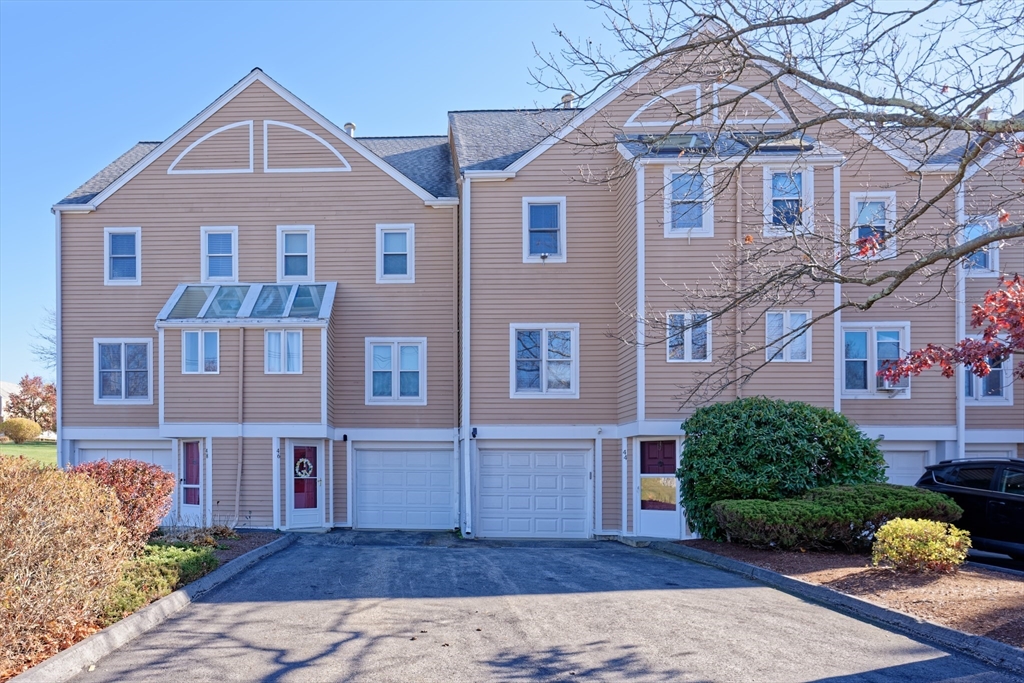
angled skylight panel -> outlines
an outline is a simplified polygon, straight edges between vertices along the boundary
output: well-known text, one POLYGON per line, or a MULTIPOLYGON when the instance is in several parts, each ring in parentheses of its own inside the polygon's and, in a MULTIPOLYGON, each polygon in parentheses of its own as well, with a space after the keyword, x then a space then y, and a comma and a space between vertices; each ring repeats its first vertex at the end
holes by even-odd
POLYGON ((296 318, 301 317, 318 317, 323 302, 326 289, 326 285, 298 285, 297 289, 288 317, 296 318))
POLYGON ((196 285, 189 285, 183 291, 168 316, 168 319, 190 319, 197 318, 199 314, 203 309, 208 298, 215 288, 214 286, 196 285))
POLYGON ((249 290, 249 285, 239 286, 220 286, 202 317, 206 319, 215 318, 231 318, 236 317, 249 290))
POLYGON ((253 318, 264 318, 283 317, 292 293, 293 285, 264 285, 249 316, 253 318))

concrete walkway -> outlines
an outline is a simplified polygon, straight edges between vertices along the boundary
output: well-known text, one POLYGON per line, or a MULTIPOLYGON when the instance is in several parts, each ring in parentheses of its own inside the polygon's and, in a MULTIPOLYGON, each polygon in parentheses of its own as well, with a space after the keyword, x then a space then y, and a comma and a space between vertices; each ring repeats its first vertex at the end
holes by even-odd
POLYGON ((114 653, 76 681, 303 681, 513 681, 528 680, 852 682, 908 681, 959 683, 1021 682, 964 656, 951 654, 712 568, 611 542, 555 543, 509 543, 461 541, 447 534, 334 533, 300 538, 299 542, 248 570, 154 630, 114 653))

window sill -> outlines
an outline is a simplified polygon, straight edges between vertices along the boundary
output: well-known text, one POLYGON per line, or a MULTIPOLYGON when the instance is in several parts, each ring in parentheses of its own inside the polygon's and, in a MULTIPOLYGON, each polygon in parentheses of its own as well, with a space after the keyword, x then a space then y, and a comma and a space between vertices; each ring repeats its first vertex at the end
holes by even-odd
POLYGON ((108 279, 104 281, 104 286, 141 286, 141 279, 134 279, 130 280, 126 279, 114 279, 112 280, 108 279))
POLYGON ((563 255, 551 255, 544 259, 539 256, 523 256, 523 264, 532 263, 566 263, 568 259, 563 255))
POLYGON ((965 277, 970 278, 997 278, 1002 277, 1001 272, 991 270, 969 269, 965 269, 965 277))
POLYGON ((906 400, 911 398, 910 391, 908 390, 903 392, 882 393, 846 394, 842 392, 840 396, 841 400, 906 400))
POLYGON ((154 401, 150 398, 144 399, 116 399, 94 398, 94 405, 152 405, 154 401))
POLYGON ((510 399, 579 399, 579 393, 564 393, 542 392, 533 392, 529 393, 523 392, 514 392, 510 393, 510 399))
POLYGON ((402 277, 381 277, 376 280, 376 284, 415 284, 415 278, 404 276, 402 277))
POLYGON ((425 398, 424 399, 394 400, 386 400, 382 399, 378 400, 366 400, 364 405, 371 406, 405 406, 409 407, 418 406, 424 406, 428 404, 425 398))
POLYGON ((705 238, 714 238, 714 233, 713 229, 709 230, 704 228, 699 229, 695 228, 691 229, 669 229, 664 231, 664 237, 668 239, 705 238))

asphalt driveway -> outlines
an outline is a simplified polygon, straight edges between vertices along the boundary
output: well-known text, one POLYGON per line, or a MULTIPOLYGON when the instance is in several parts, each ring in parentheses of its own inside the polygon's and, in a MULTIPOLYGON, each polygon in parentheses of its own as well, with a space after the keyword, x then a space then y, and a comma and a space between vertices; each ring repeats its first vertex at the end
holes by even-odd
POLYGON ((76 681, 305 681, 482 681, 501 680, 772 681, 996 683, 1017 680, 969 658, 951 654, 719 570, 612 542, 509 544, 461 541, 447 535, 339 533, 306 537, 236 577, 152 631, 114 652, 76 681))

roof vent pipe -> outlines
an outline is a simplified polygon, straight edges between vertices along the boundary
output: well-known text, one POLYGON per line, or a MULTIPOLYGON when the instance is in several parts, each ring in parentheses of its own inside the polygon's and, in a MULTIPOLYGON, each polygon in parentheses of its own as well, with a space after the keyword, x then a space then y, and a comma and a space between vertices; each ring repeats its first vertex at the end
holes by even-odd
POLYGON ((575 97, 574 93, 570 92, 563 95, 561 99, 562 109, 569 109, 573 108, 573 104, 575 97))
POLYGON ((345 123, 343 127, 345 132, 351 137, 355 137, 356 124, 349 122, 345 123))
POLYGON ((980 120, 987 121, 990 115, 993 110, 991 107, 983 107, 978 113, 980 120))

